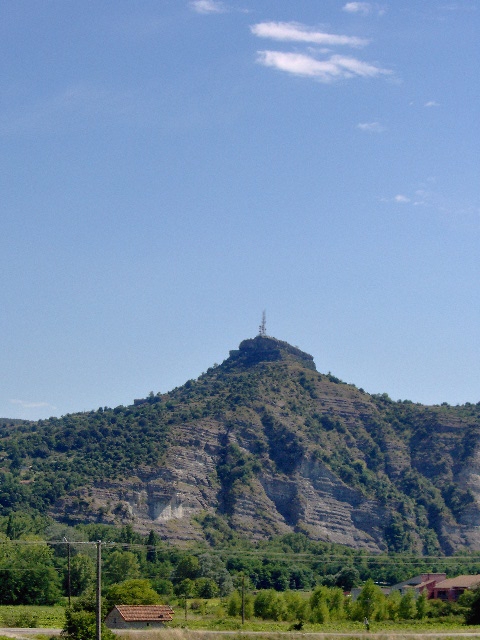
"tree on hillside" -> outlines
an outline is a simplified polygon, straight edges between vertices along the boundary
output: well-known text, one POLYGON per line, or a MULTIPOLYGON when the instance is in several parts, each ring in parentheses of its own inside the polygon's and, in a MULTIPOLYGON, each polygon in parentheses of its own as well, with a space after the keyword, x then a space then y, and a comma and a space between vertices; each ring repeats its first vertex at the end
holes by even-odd
POLYGON ((213 598, 218 597, 219 593, 219 588, 216 582, 211 578, 202 577, 195 580, 195 592, 197 597, 202 598, 209 599, 213 598))
POLYGON ((372 579, 367 580, 354 605, 354 619, 361 621, 366 618, 369 620, 382 620, 386 614, 386 607, 385 598, 379 586, 375 585, 372 579))
POLYGON ((343 567, 335 576, 335 586, 339 587, 347 591, 351 591, 351 589, 359 584, 360 580, 360 575, 358 570, 354 567, 343 567))
POLYGON ((149 534, 146 541, 147 551, 146 558, 147 562, 152 563, 156 563, 158 560, 158 556, 156 548, 160 541, 160 537, 152 530, 150 530, 149 534))
POLYGON ((210 578, 217 584, 222 597, 230 594, 234 588, 232 578, 230 574, 227 570, 225 564, 220 557, 207 553, 205 553, 199 556, 199 570, 201 578, 210 578))
POLYGON ((399 606, 398 613, 400 618, 407 620, 414 619, 417 614, 417 609, 415 600, 415 596, 412 589, 408 589, 401 599, 399 606))
MULTIPOLYGON (((234 590, 230 595, 227 605, 227 612, 229 616, 236 617, 242 615, 242 598, 240 590, 234 590)), ((249 593, 244 594, 244 604, 245 618, 250 620, 253 616, 254 612, 253 604, 254 600, 253 596, 249 593)))
POLYGON ((189 578, 186 578, 175 586, 175 592, 178 596, 182 596, 188 598, 194 597, 196 595, 195 582, 189 578))
POLYGON ((417 618, 422 620, 426 617, 429 607, 429 603, 427 595, 425 591, 421 591, 423 592, 418 596, 416 603, 417 613, 417 618))
POLYGON ((25 545, 1 545, 0 550, 0 604, 16 605, 23 604, 52 605, 59 601, 61 594, 59 576, 53 565, 53 551, 46 545, 41 543, 25 545))
POLYGON ((200 575, 200 564, 199 560, 196 556, 186 555, 178 562, 175 572, 175 578, 178 583, 186 579, 194 580, 196 578, 200 575))
POLYGON ((106 557, 104 564, 104 575, 109 584, 122 582, 128 579, 134 579, 140 577, 140 568, 137 558, 134 553, 127 551, 114 551, 106 557))
POLYGON ((287 611, 287 616, 289 620, 301 623, 305 622, 307 620, 309 613, 309 602, 303 595, 295 591, 286 591, 283 596, 287 611))
POLYGON ((388 596, 386 605, 388 620, 397 620, 399 616, 399 611, 401 599, 402 599, 399 590, 393 590, 388 596))
POLYGON ((278 620, 286 619, 287 613, 285 604, 281 595, 273 589, 260 591, 255 598, 254 603, 254 610, 255 616, 265 619, 278 620))
POLYGON ((91 557, 83 555, 75 555, 71 561, 71 589, 72 595, 77 596, 81 594, 93 583, 95 576, 95 564, 91 557))
POLYGON ((329 601, 329 587, 321 586, 316 588, 310 597, 310 601, 309 601, 311 612, 311 618, 312 622, 324 624, 330 620, 329 601))
POLYGON ((119 604, 136 605, 142 605, 161 604, 162 601, 160 596, 153 588, 151 582, 147 579, 134 579, 124 581, 120 583, 111 585, 108 589, 105 596, 105 605, 108 610, 119 604))

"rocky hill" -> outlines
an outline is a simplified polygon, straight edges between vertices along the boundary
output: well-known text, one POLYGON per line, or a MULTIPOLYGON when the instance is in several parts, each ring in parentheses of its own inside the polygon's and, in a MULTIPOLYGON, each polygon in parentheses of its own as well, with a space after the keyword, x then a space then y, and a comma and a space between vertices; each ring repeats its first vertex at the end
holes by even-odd
POLYGON ((377 552, 384 550, 451 553, 461 548, 480 549, 480 404, 429 406, 391 400, 387 395, 373 396, 332 376, 317 372, 312 356, 275 338, 259 336, 242 342, 222 364, 167 394, 153 394, 129 407, 106 408, 33 423, 16 424, 9 420, 0 422, 0 502, 2 514, 25 509, 45 513, 72 524, 80 522, 131 523, 139 532, 154 530, 168 540, 180 542, 205 539, 214 546, 234 534, 256 539, 299 530, 310 537, 377 552))

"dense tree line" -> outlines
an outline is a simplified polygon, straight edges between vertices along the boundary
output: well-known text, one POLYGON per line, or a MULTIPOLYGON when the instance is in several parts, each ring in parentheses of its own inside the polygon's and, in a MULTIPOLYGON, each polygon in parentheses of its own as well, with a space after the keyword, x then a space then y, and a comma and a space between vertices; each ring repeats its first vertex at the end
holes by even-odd
POLYGON ((393 584, 421 572, 445 572, 451 576, 466 573, 480 573, 480 554, 472 553, 450 558, 421 558, 404 554, 373 556, 337 545, 311 540, 303 533, 291 534, 252 545, 238 538, 228 538, 229 529, 225 524, 223 534, 220 521, 212 516, 204 516, 201 526, 216 528, 222 543, 215 548, 198 544, 187 550, 166 544, 152 531, 146 537, 136 533, 129 524, 120 528, 99 524, 79 525, 75 527, 58 524, 42 516, 33 517, 21 513, 0 517, 0 604, 51 604, 65 597, 68 591, 68 549, 65 539, 70 543, 70 594, 76 598, 89 591, 95 580, 96 540, 102 540, 102 577, 105 591, 127 580, 134 581, 148 580, 155 592, 165 599, 176 597, 201 598, 228 597, 241 580, 245 580, 251 590, 283 592, 314 590, 320 588, 348 591, 370 580, 380 583, 393 584))
MULTIPOLYGON (((321 624, 333 621, 349 620, 362 622, 367 620, 369 624, 382 621, 419 620, 457 615, 464 615, 470 623, 478 624, 480 620, 477 612, 478 622, 473 621, 475 605, 480 599, 475 593, 466 593, 456 602, 448 602, 428 600, 425 594, 420 594, 417 598, 411 589, 401 596, 398 590, 387 596, 370 578, 365 584, 357 598, 353 599, 340 588, 319 586, 310 594, 291 591, 278 592, 272 589, 258 592, 254 595, 248 594, 244 599, 244 614, 247 619, 255 617, 267 620, 298 622, 297 629, 307 622, 321 624)), ((242 614, 242 598, 239 591, 235 591, 228 600, 227 607, 228 616, 237 617, 242 614)))

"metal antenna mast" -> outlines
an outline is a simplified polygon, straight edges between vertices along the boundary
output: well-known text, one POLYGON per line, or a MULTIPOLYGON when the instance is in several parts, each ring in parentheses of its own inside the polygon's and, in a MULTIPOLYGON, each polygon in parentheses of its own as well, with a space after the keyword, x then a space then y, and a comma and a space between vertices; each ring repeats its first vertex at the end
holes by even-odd
POLYGON ((262 313, 262 321, 259 327, 259 335, 264 337, 267 335, 266 332, 266 313, 264 310, 262 313))

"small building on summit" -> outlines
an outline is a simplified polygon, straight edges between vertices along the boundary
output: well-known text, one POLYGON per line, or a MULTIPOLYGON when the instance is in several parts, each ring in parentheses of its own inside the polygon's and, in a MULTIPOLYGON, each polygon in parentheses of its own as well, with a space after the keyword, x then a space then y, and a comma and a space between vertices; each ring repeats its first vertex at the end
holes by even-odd
POLYGON ((173 620, 174 610, 168 605, 116 605, 108 614, 105 620, 106 626, 111 629, 132 629, 161 628, 166 625, 164 624, 173 620))

